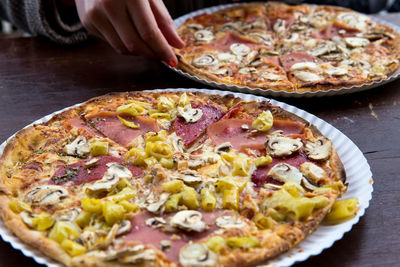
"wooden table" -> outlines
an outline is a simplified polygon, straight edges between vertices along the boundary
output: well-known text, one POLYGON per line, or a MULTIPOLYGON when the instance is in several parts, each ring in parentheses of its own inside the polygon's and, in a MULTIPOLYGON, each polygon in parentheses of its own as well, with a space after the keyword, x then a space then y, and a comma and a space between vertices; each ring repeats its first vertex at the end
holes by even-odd
MULTIPOLYGON (((36 38, 0 39, 0 142, 31 122, 57 110, 109 92, 161 88, 205 88, 205 86, 179 76, 157 62, 144 59, 140 57, 122 56, 116 54, 104 43, 92 43, 73 48, 63 49, 36 38)), ((400 198, 400 79, 384 86, 371 90, 350 95, 309 99, 279 99, 312 113, 336 127, 356 143, 368 160, 374 176, 374 189, 373 198, 365 214, 357 225, 339 241, 319 255, 297 266, 398 266, 400 259, 400 198)), ((39 264, 14 249, 7 243, 0 241, 0 266, 34 266, 39 264)), ((400 13, 381 16, 388 20, 400 24, 400 13)))

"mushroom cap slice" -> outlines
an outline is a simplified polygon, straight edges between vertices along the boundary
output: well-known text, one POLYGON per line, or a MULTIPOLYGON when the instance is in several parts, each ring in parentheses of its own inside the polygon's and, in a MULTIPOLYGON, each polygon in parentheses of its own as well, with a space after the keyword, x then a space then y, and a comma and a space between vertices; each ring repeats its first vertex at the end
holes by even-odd
POLYGON ((170 223, 171 226, 187 231, 192 231, 201 232, 207 229, 207 224, 203 221, 202 220, 202 215, 200 212, 192 210, 184 210, 177 213, 171 218, 170 223))
POLYGON ((308 158, 312 160, 321 161, 322 161, 326 160, 330 158, 332 154, 332 142, 328 139, 324 137, 319 137, 316 141, 312 142, 311 141, 307 141, 305 145, 305 152, 308 158))
POLYGON ((90 152, 90 146, 85 137, 81 136, 79 136, 71 143, 66 145, 65 148, 65 152, 69 155, 74 156, 83 157, 87 156, 90 152))
POLYGON ((177 178, 183 181, 187 184, 196 184, 203 181, 203 177, 195 171, 190 170, 186 170, 181 172, 177 178))
POLYGON ((135 255, 128 255, 123 257, 119 257, 118 260, 118 262, 126 264, 133 264, 148 263, 156 260, 156 253, 153 251, 155 250, 147 249, 135 255))
POLYGON ((230 50, 233 51, 231 52, 238 56, 243 56, 247 55, 250 51, 250 47, 247 46, 247 45, 239 43, 235 43, 230 46, 230 50))
POLYGON ((129 179, 133 176, 130 170, 126 167, 120 164, 116 163, 111 163, 108 169, 103 176, 103 178, 87 186, 88 190, 93 192, 106 191, 110 191, 117 185, 120 180, 124 178, 129 179))
POLYGON ((195 67, 203 68, 203 67, 215 65, 218 61, 214 56, 209 54, 204 54, 206 55, 203 55, 194 59, 192 63, 195 67))
POLYGON ((190 104, 189 104, 184 107, 178 107, 178 115, 183 118, 184 118, 186 123, 193 123, 198 121, 202 118, 203 114, 202 110, 199 108, 195 108, 193 109, 190 104))
POLYGON ((156 199, 155 199, 153 194, 151 194, 149 198, 148 197, 145 204, 145 208, 150 212, 157 214, 161 212, 163 208, 163 206, 166 202, 167 201, 170 194, 168 193, 162 193, 157 201, 156 199))
POLYGON ((274 157, 283 157, 288 156, 298 151, 303 147, 303 142, 302 144, 301 139, 297 138, 296 139, 284 136, 279 133, 274 132, 273 134, 268 136, 268 140, 265 144, 266 148, 268 154, 274 157))
POLYGON ((212 252, 206 245, 198 243, 189 243, 180 250, 179 256, 179 260, 180 264, 184 267, 202 267, 215 266, 217 262, 217 255, 212 252))
POLYGON ((119 227, 117 233, 116 231, 116 236, 122 235, 129 232, 132 228, 132 224, 130 220, 121 220, 118 225, 119 227))
POLYGON ((323 77, 314 73, 309 72, 305 71, 299 71, 294 73, 294 76, 298 79, 305 82, 315 82, 323 80, 323 77))
POLYGON ((324 169, 311 162, 305 162, 300 165, 300 170, 301 172, 312 184, 317 185, 323 184, 329 179, 328 175, 324 169))
POLYGON ((268 173, 268 175, 277 180, 284 183, 287 181, 293 181, 299 184, 301 183, 302 177, 303 176, 301 172, 295 167, 289 164, 285 163, 279 163, 272 167, 268 173))
POLYGON ((245 226, 246 224, 243 220, 239 220, 241 219, 236 217, 237 216, 225 215, 227 216, 222 216, 217 218, 215 222, 218 227, 223 228, 240 228, 245 226))
POLYGON ((211 31, 207 30, 199 30, 194 33, 195 40, 196 39, 198 41, 209 42, 213 40, 214 38, 213 33, 211 31))
POLYGON ((64 198, 68 196, 68 191, 64 188, 62 186, 54 185, 42 185, 34 188, 28 192, 25 196, 25 201, 31 204, 41 206, 56 205, 64 198))
POLYGON ((57 221, 75 221, 75 220, 81 211, 81 209, 77 207, 73 207, 68 209, 59 210, 54 213, 54 216, 57 221))

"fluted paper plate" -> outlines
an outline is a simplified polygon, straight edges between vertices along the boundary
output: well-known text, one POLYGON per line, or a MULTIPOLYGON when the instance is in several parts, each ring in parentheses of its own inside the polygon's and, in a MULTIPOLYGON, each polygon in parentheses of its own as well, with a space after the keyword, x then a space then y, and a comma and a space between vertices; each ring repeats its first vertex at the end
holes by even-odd
MULTIPOLYGON (((369 164, 363 154, 355 144, 346 136, 334 127, 326 122, 307 112, 282 102, 254 95, 216 90, 200 89, 188 89, 178 88, 176 89, 163 89, 151 90, 160 92, 167 91, 198 91, 209 94, 217 94, 221 95, 232 94, 247 101, 260 100, 265 100, 301 117, 317 127, 323 135, 331 139, 337 151, 346 171, 348 185, 348 191, 343 195, 343 199, 356 198, 359 200, 359 210, 356 216, 352 219, 341 224, 330 226, 320 225, 316 231, 311 234, 298 245, 289 251, 270 261, 267 263, 273 263, 277 266, 290 266, 297 262, 303 261, 312 256, 320 254, 323 250, 332 246, 334 242, 342 238, 345 233, 351 230, 352 226, 357 223, 368 207, 371 199, 373 190, 372 181, 372 175, 369 164)), ((23 242, 13 234, 4 224, 0 219, 0 235, 4 241, 9 242, 13 248, 21 251, 25 256, 33 258, 36 262, 53 267, 60 267, 63 265, 56 262, 38 250, 23 242)), ((55 115, 79 104, 72 106, 48 115, 34 122, 26 127, 31 125, 45 122, 55 115)), ((13 135, 0 145, 0 156, 3 152, 4 148, 13 135)))
MULTIPOLYGON (((280 91, 269 89, 253 88, 245 86, 226 84, 200 78, 175 67, 172 67, 164 63, 165 66, 177 73, 185 77, 200 83, 216 88, 245 93, 249 93, 266 96, 281 97, 305 98, 330 96, 347 94, 369 90, 393 81, 400 78, 400 67, 390 76, 385 79, 383 79, 360 85, 348 87, 344 87, 337 89, 322 90, 302 92, 298 92, 280 91)), ((192 12, 177 18, 174 21, 175 25, 177 28, 183 24, 187 20, 201 14, 206 13, 211 14, 226 8, 242 4, 238 4, 232 4, 220 5, 202 9, 192 12)), ((387 21, 370 16, 372 20, 390 27, 400 34, 400 27, 387 21)))

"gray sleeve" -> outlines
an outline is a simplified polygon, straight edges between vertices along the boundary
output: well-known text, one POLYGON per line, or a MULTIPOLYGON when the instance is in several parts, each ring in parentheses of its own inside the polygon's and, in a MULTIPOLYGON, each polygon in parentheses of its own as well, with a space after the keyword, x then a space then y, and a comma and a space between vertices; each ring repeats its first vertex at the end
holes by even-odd
POLYGON ((80 23, 78 18, 74 21, 65 22, 60 15, 61 9, 59 11, 55 0, 0 0, 0 17, 3 19, 8 21, 17 27, 33 35, 40 35, 46 37, 55 42, 67 45, 80 43, 90 38, 87 32, 80 23))

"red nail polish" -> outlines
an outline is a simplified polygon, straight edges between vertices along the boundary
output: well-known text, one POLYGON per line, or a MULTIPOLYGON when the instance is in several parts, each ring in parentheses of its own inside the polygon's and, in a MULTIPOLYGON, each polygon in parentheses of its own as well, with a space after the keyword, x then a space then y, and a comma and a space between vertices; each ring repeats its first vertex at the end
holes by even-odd
POLYGON ((169 66, 174 67, 178 66, 177 65, 177 62, 174 60, 169 60, 166 62, 169 66))

